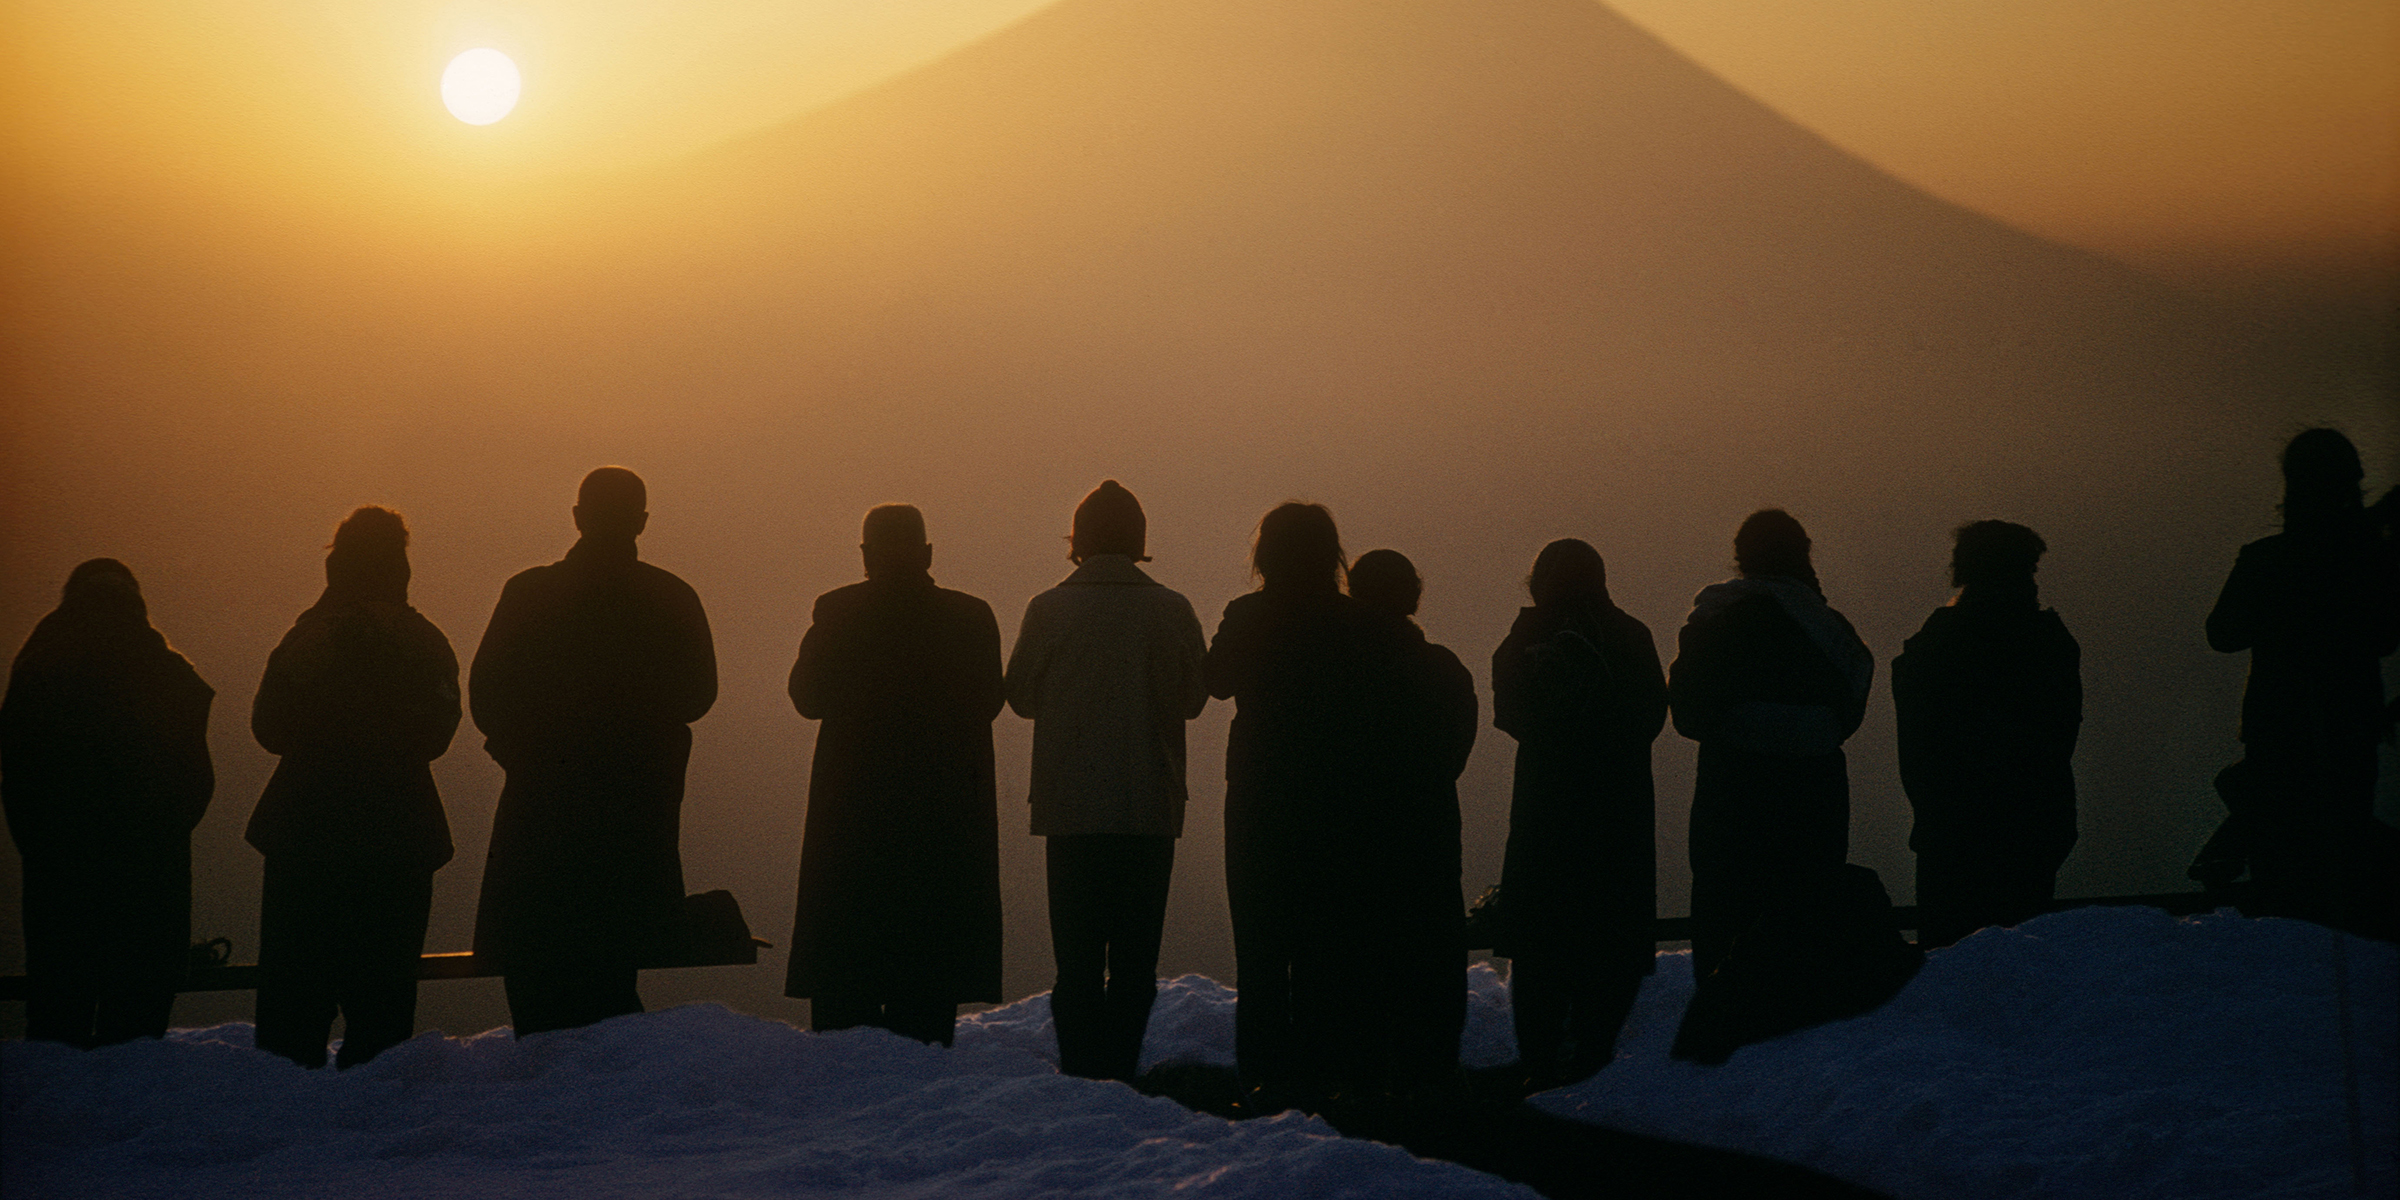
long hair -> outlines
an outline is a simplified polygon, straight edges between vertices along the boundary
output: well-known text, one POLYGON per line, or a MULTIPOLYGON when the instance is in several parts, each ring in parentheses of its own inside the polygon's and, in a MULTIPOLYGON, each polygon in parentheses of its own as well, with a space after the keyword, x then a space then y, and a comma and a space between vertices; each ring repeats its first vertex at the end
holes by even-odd
POLYGON ((1331 512, 1322 504, 1290 501, 1273 508, 1261 519, 1255 536, 1252 555, 1252 572, 1271 590, 1340 590, 1347 562, 1331 512))
POLYGON ((2320 528, 2363 510, 2361 459, 2354 444, 2338 430, 2321 427, 2308 429, 2292 438, 2279 458, 2285 485, 2282 512, 2287 530, 2320 528))
POLYGON ((1605 561, 1596 549, 1581 539, 1565 538, 1552 541, 1540 551, 1524 583, 1537 608, 1550 608, 1562 603, 1584 602, 1606 606, 1612 603, 1608 590, 1605 561))

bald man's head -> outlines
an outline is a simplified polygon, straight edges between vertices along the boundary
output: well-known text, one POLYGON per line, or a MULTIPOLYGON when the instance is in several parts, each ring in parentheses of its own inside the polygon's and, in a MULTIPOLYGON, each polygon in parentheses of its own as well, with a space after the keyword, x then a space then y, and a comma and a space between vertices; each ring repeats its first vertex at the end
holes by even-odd
POLYGON ((585 534, 636 538, 646 526, 646 486, 640 477, 630 470, 617 466, 604 466, 589 472, 580 486, 574 517, 577 528, 585 534))
POLYGON ((861 548, 867 574, 871 579, 923 573, 930 569, 931 550, 922 513, 914 505, 886 504, 870 509, 863 523, 861 548))

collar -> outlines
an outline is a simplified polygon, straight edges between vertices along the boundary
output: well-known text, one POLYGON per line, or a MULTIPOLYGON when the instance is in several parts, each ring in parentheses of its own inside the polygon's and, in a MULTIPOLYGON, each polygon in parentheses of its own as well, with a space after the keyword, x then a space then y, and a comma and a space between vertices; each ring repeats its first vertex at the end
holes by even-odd
POLYGON ((1155 583, 1129 556, 1117 554, 1099 554, 1086 557, 1063 583, 1067 584, 1124 585, 1150 585, 1155 583))

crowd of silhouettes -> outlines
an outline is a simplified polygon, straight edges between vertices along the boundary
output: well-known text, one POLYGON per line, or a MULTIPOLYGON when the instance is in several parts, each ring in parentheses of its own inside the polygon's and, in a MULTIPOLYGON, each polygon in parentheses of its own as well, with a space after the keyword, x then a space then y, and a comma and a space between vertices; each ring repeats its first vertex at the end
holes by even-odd
MULTIPOLYGON (((1187 599, 1150 578, 1143 506, 1112 479, 1074 508, 1066 579, 1031 600, 1007 660, 990 605, 935 583, 924 514, 896 503, 865 514, 862 581, 819 596, 789 677, 792 706, 821 727, 812 764, 786 988, 821 1031, 866 1025, 948 1045, 959 1004, 1002 1001, 998 806, 991 724, 1005 705, 1033 722, 1031 833, 1045 838, 1060 1068, 1097 1079, 1137 1076, 1188 793, 1184 729, 1212 697, 1235 704, 1225 763, 1224 865, 1236 963, 1238 1071, 1263 1102, 1348 1089, 1436 1089, 1455 1079, 1467 998, 1458 782, 1481 723, 1472 674, 1414 622, 1424 582, 1393 549, 1348 558, 1327 508, 1293 501, 1263 516, 1251 552, 1257 588, 1227 604, 1210 641, 1187 599)), ((1862 724, 1876 663, 1824 590, 1799 520, 1765 508, 1734 534, 1735 577, 1700 590, 1664 670, 1649 629, 1612 602, 1603 555, 1576 538, 1545 545, 1525 581, 1531 600, 1491 659, 1492 724, 1517 742, 1503 877, 1475 919, 1508 972, 1524 1087, 1554 1087, 1603 1068, 1655 955, 1653 742, 1668 722, 1700 747, 1689 828, 1695 997, 1676 1053, 1715 1062, 1741 1043, 1881 1002, 1915 966, 1873 873, 1848 864, 1848 739, 1862 724)), ((484 869, 474 951, 499 969, 518 1036, 641 1012, 637 970, 670 959, 688 921, 678 845, 690 729, 717 697, 715 651, 698 595, 637 555, 648 496, 631 470, 603 466, 581 483, 566 557, 508 580, 468 672, 465 705, 505 777, 484 869)), ((338 1065, 354 1065, 411 1036, 433 876, 454 851, 429 764, 447 750, 461 715, 458 663, 444 635, 408 604, 408 529, 399 513, 367 506, 340 523, 325 561, 326 588, 271 654, 251 712, 257 742, 280 759, 247 828, 264 860, 257 1045, 317 1067, 337 1012, 347 1023, 338 1065)), ((188 956, 191 834, 214 789, 205 736, 212 691, 154 628, 124 563, 82 563, 17 657, 0 715, 0 797, 25 865, 29 1036, 88 1046, 163 1033, 188 956)), ((2285 450, 2284 532, 2244 547, 2206 626, 2211 646, 2253 655, 2240 728, 2246 755, 2217 779, 2230 815, 2191 870, 2213 888, 2250 874, 2253 909, 2390 935, 2393 833, 2372 817, 2377 741, 2393 729, 2376 664, 2400 642, 2400 499, 2365 506, 2358 452, 2339 432, 2311 429, 2285 450)), ((1979 520, 1956 530, 1950 604, 1934 612, 1891 665, 1901 776, 1913 813, 1922 948, 2044 912, 2077 834, 2073 755, 2083 714, 2078 645, 2034 583, 2044 539, 2023 525, 1979 520)))

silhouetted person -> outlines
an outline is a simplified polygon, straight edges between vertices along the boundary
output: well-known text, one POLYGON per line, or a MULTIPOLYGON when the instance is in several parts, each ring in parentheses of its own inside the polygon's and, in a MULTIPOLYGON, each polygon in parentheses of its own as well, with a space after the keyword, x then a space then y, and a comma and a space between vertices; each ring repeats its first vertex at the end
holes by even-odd
POLYGON ((1087 1077, 1133 1080, 1156 987, 1156 972, 1174 853, 1187 808, 1185 726, 1208 700, 1201 675, 1205 644, 1197 617, 1185 597, 1152 581, 1136 563, 1145 562, 1146 518, 1136 497, 1111 479, 1092 491, 1074 512, 1070 557, 1078 566, 1066 580, 1031 600, 1009 659, 1005 686, 1010 707, 1035 723, 1031 782, 1032 832, 1046 839, 1049 914, 1056 972, 1051 998, 1062 1072, 1087 1077))
POLYGON ((1298 1085, 1321 1071, 1327 1019, 1322 937, 1329 897, 1327 825, 1366 783, 1362 769, 1373 694, 1368 621, 1341 589, 1345 562, 1333 517, 1322 505, 1293 502, 1273 508, 1260 522, 1251 560, 1262 587, 1227 604, 1205 663, 1209 694, 1237 702, 1226 753, 1225 858, 1237 970, 1236 1049, 1240 1075, 1253 1088, 1298 1085))
POLYGON ((443 633, 408 604, 408 531, 399 513, 362 506, 340 524, 325 562, 326 589, 272 652, 253 706, 251 727, 261 747, 282 757, 250 820, 246 840, 265 855, 255 1044, 312 1069, 322 1066, 336 1009, 345 1021, 338 1067, 358 1065, 414 1034, 418 968, 430 913, 432 874, 453 857, 453 843, 429 764, 446 751, 461 717, 457 659, 443 633))
POLYGON ((639 962, 674 945, 683 897, 678 826, 693 723, 711 708, 718 687, 711 635, 699 597, 676 575, 637 560, 636 539, 646 527, 646 489, 640 477, 622 467, 601 467, 584 479, 573 515, 581 537, 560 563, 524 570, 507 582, 470 669, 469 707, 489 751, 508 774, 495 816, 477 920, 475 949, 500 964, 516 1035, 575 1027, 642 1010, 637 984, 639 962))
POLYGON ((2364 912, 2358 901, 2380 882, 2375 857, 2392 838, 2372 815, 2378 737, 2386 724, 2378 661, 2400 645, 2400 570, 2391 545, 2361 502, 2361 463, 2354 445, 2335 429, 2312 429, 2295 436, 2282 454, 2284 531, 2244 546, 2207 622, 2208 643, 2219 652, 2252 652, 2240 726, 2245 758, 2220 774, 2216 785, 2231 814, 2222 840, 2235 843, 2231 856, 2247 858, 2259 911, 2352 926, 2391 925, 2390 915, 2364 912))
POLYGON ((26 1036, 87 1047, 164 1034, 185 968, 190 934, 190 833, 205 811, 215 784, 205 735, 213 691, 149 623, 139 586, 125 564, 106 558, 86 561, 71 572, 58 607, 39 622, 16 657, 0 715, 0 802, 23 861, 23 913, 27 960, 26 1036))
POLYGON ((2040 608, 2034 574, 2046 543, 2024 525, 1982 520, 1957 529, 1950 574, 1959 596, 1933 612, 1891 665, 1901 777, 1916 818, 1909 845, 1916 852, 1920 947, 1944 947, 1985 926, 2012 926, 2041 913, 2054 895, 2057 872, 2077 838, 2075 783, 2072 764, 2082 713, 2079 646, 2054 611, 2040 608))
POLYGON ((1640 621, 1615 606, 1608 592, 1604 560, 1586 541, 1562 538, 1540 551, 1527 582, 1534 605, 1522 609, 1493 659, 1494 725, 1517 740, 1510 824, 1500 893, 1506 916, 1494 951, 1508 957, 1511 1005, 1526 1085, 1537 1090, 1583 1078, 1609 1064, 1619 1030, 1655 960, 1655 822, 1651 746, 1667 720, 1667 687, 1651 635, 1640 621))
POLYGON ((1722 961, 1733 939, 1772 908, 1836 872, 1846 863, 1849 802, 1844 742, 1861 724, 1873 673, 1873 658, 1845 618, 1826 604, 1810 559, 1810 540, 1799 522, 1780 509, 1766 509, 1747 517, 1734 539, 1738 578, 1703 588, 1679 636, 1679 653, 1668 678, 1676 731, 1700 743, 1688 844, 1692 881, 1692 936, 1695 977, 1703 978, 1722 961))
POLYGON ((1329 977, 1342 1000, 1334 1016, 1336 1047, 1345 1052, 1336 1072, 1346 1084, 1399 1087, 1439 1085, 1455 1080, 1466 1009, 1464 915, 1461 891, 1461 823, 1456 784, 1480 726, 1474 677, 1449 649, 1429 642, 1415 620, 1423 585, 1412 562, 1395 550, 1374 550, 1361 555, 1347 571, 1350 594, 1368 626, 1376 686, 1360 782, 1331 837, 1332 905, 1328 913, 1329 977))
POLYGON ((812 1028, 823 1031, 870 1025, 929 1043, 951 1044, 958 1004, 1000 1001, 1002 941, 992 723, 1003 705, 1003 675, 996 620, 983 600, 935 585, 922 515, 911 505, 882 505, 866 514, 861 547, 867 579, 819 596, 790 677, 789 695, 802 717, 821 721, 812 767, 786 995, 811 1001, 812 1028))

